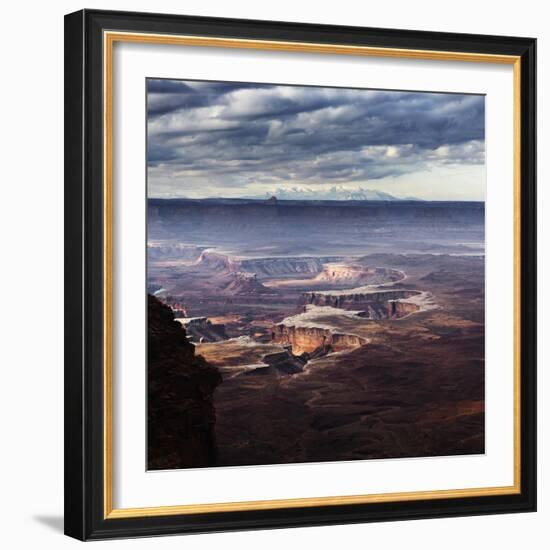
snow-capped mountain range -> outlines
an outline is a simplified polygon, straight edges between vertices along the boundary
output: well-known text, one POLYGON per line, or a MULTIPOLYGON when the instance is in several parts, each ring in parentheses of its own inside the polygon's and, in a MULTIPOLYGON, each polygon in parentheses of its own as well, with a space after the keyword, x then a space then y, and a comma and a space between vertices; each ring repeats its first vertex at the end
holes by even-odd
POLYGON ((288 188, 279 188, 270 193, 260 198, 268 199, 275 196, 278 200, 317 200, 360 201, 364 200, 373 201, 389 201, 412 200, 420 200, 414 197, 397 197, 388 193, 377 190, 367 189, 359 187, 355 188, 337 187, 335 186, 328 189, 315 189, 299 187, 288 188))

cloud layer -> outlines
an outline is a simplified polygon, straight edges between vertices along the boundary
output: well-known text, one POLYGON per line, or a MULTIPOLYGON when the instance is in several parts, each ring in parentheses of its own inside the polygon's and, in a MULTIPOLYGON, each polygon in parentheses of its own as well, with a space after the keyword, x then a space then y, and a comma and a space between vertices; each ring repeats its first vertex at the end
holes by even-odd
MULTIPOLYGON (((484 132, 484 97, 476 95, 406 92, 313 87, 164 80, 149 79, 147 83, 148 131, 148 191, 150 196, 247 196, 262 195, 274 188, 304 186, 308 188, 337 185, 367 187, 386 191, 398 181, 401 194, 417 195, 420 175, 428 173, 432 182, 437 172, 463 174, 480 181, 463 181, 469 199, 474 192, 483 198, 484 132)), ((445 198, 444 180, 433 196, 445 198)), ((460 191, 455 188, 448 196, 460 196, 460 191)), ((454 177, 453 186, 460 185, 460 178, 454 177)))

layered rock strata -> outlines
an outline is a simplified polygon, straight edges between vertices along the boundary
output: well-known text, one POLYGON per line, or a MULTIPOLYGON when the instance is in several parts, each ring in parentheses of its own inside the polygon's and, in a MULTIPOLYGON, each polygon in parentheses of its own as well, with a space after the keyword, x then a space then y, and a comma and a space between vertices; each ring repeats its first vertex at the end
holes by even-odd
POLYGON ((290 346, 294 355, 299 355, 306 354, 311 355, 344 350, 359 347, 367 343, 367 339, 353 334, 346 334, 335 332, 328 328, 309 326, 297 326, 282 324, 277 324, 273 330, 273 340, 278 343, 290 346))

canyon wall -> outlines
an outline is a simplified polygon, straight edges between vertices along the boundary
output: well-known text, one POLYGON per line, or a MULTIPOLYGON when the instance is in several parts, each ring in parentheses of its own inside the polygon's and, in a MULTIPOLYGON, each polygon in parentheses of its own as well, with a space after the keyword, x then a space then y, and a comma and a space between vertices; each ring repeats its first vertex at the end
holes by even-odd
POLYGON ((398 270, 365 266, 347 263, 328 263, 323 266, 322 272, 317 275, 315 279, 316 282, 328 282, 332 283, 374 285, 391 282, 396 282, 403 278, 403 274, 398 270))
POLYGON ((325 292, 310 292, 304 293, 302 297, 305 304, 312 304, 318 306, 329 306, 342 309, 361 311, 361 316, 370 319, 385 319, 398 318, 421 309, 415 304, 400 301, 413 296, 419 295, 420 291, 410 290, 382 290, 374 292, 337 292, 333 293, 325 292))
POLYGON ((321 350, 326 351, 340 351, 361 346, 367 343, 366 339, 355 335, 335 333, 328 329, 317 327, 303 327, 290 326, 283 324, 279 324, 274 327, 272 335, 274 342, 291 346, 293 355, 300 355, 304 353, 311 354, 317 353, 321 350))
POLYGON ((400 318, 408 315, 412 313, 415 313, 421 310, 421 306, 417 305, 416 303, 405 301, 399 300, 387 302, 390 309, 390 318, 400 318))
POLYGON ((321 258, 311 257, 282 257, 280 258, 264 258, 246 259, 241 261, 241 267, 244 271, 256 273, 259 278, 270 277, 283 277, 293 275, 301 275, 316 274, 323 270, 323 264, 321 258))
POLYGON ((217 385, 221 383, 221 377, 217 370, 206 362, 201 356, 195 356, 195 346, 189 342, 184 328, 175 320, 171 309, 149 294, 148 300, 148 466, 150 470, 209 466, 214 464, 216 459, 216 448, 214 438, 215 410, 213 404, 213 393, 217 385))

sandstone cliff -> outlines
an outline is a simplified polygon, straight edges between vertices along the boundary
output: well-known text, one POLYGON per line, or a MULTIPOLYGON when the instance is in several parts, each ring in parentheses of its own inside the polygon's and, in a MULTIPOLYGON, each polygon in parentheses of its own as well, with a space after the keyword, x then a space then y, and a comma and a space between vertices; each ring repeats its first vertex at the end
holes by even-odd
POLYGON ((403 306, 401 300, 422 294, 420 291, 412 290, 371 290, 364 287, 363 292, 361 288, 342 291, 308 292, 303 294, 302 299, 305 304, 311 304, 319 306, 327 306, 344 309, 353 310, 360 310, 364 312, 361 316, 372 319, 385 319, 398 317, 415 310, 415 307, 407 307, 403 306))
POLYGON ((148 295, 148 470, 208 466, 214 464, 216 457, 214 437, 215 412, 213 404, 213 393, 215 388, 221 381, 221 375, 201 357, 195 355, 195 347, 187 339, 185 331, 179 323, 175 321, 172 311, 153 296, 148 295))
POLYGON ((320 352, 342 351, 348 349, 359 347, 368 343, 366 339, 353 334, 346 334, 338 333, 326 328, 309 326, 290 326, 282 323, 274 326, 272 333, 272 338, 274 342, 290 346, 294 355, 309 354, 316 354, 320 352))

